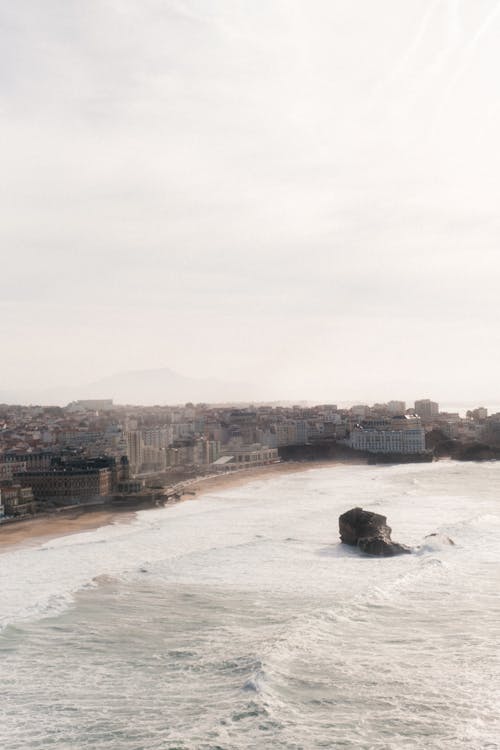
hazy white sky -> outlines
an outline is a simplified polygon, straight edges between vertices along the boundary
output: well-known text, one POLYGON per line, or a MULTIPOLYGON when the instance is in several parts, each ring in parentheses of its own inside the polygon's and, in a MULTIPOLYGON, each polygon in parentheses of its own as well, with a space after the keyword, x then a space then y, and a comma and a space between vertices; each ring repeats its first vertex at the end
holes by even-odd
POLYGON ((500 379, 499 277, 500 193, 500 2, 487 0, 65 0, 0 0, 0 146, 1 152, 0 389, 90 381, 119 370, 167 367, 192 376, 207 375, 262 384, 261 397, 376 400, 389 398, 490 399, 498 394, 500 379))

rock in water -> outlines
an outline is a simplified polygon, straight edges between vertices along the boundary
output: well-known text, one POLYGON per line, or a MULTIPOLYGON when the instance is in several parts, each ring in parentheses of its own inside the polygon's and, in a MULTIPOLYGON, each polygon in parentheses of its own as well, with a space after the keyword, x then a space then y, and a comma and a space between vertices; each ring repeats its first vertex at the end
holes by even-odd
POLYGON ((385 516, 358 508, 354 508, 339 516, 339 524, 340 538, 343 543, 358 547, 362 551, 368 554, 378 556, 392 556, 400 554, 411 553, 411 549, 404 545, 391 541, 391 529, 387 524, 387 520, 385 516))

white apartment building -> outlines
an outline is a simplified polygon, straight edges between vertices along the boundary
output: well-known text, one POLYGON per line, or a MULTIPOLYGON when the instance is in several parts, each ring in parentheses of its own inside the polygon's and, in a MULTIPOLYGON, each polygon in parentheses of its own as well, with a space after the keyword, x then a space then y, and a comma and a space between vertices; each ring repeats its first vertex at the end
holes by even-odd
POLYGON ((144 446, 141 432, 138 430, 127 431, 125 435, 127 447, 127 454, 130 464, 131 472, 134 474, 139 472, 143 462, 143 452, 144 446))
POLYGON ((223 451, 221 457, 213 464, 214 468, 220 468, 224 469, 233 468, 248 468, 252 466, 265 465, 279 461, 278 449, 267 446, 263 446, 259 444, 253 444, 251 445, 246 445, 233 449, 229 448, 223 451))
POLYGON ((144 446, 148 446, 156 448, 157 450, 161 450, 169 446, 173 441, 173 431, 171 426, 166 426, 164 427, 157 427, 142 430, 142 438, 144 446))
POLYGON ((439 415, 439 404, 428 399, 421 399, 414 402, 415 413, 423 419, 429 420, 439 415))
POLYGON ((142 463, 140 467, 142 471, 162 471, 166 469, 167 465, 167 453, 166 448, 158 448, 152 445, 142 445, 142 463))
POLYGON ((173 424, 173 440, 176 440, 188 438, 194 435, 194 424, 191 422, 178 422, 173 424))

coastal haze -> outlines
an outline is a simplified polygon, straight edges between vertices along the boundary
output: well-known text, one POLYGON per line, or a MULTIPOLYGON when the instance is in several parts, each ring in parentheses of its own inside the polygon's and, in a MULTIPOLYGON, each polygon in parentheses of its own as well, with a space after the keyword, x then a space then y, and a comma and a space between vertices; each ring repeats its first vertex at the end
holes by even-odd
MULTIPOLYGON (((185 376, 249 384, 247 399, 371 400, 428 395, 449 402, 495 401, 499 374, 498 278, 499 108, 497 73, 499 67, 500 5, 493 0, 390 0, 241 3, 227 0, 100 0, 87 3, 20 0, 0 7, 2 197, 1 349, 3 353, 0 390, 17 402, 48 388, 56 404, 69 384, 75 392, 114 373, 169 368, 185 376)), ((147 388, 136 400, 147 404, 147 388)))

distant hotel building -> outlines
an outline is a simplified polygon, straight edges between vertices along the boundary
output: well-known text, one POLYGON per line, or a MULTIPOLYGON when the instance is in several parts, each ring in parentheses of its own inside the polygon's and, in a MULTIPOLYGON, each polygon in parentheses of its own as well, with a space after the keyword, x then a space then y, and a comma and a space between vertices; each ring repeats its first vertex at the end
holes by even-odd
POLYGON ((428 399, 421 399, 414 402, 415 414, 423 420, 430 420, 438 416, 439 412, 439 404, 428 399))
POLYGON ((70 502, 78 503, 87 501, 100 496, 110 494, 113 488, 112 475, 110 470, 105 468, 99 469, 83 469, 70 468, 33 472, 27 471, 15 475, 15 479, 23 485, 31 487, 35 498, 41 502, 46 501, 60 502, 64 504, 70 502))
POLYGON ((59 504, 63 504, 88 502, 93 499, 111 494, 119 481, 128 477, 128 462, 125 457, 118 466, 114 458, 104 458, 76 461, 66 464, 56 464, 47 470, 35 471, 23 471, 15 474, 13 479, 23 487, 32 488, 35 499, 41 502, 53 502, 59 504))
POLYGON ((425 449, 425 431, 418 417, 402 416, 389 419, 380 419, 366 420, 352 429, 348 443, 353 449, 375 453, 388 453, 411 454, 423 453, 425 449))
POLYGON ((87 400, 78 400, 70 403, 65 409, 69 412, 102 411, 109 411, 114 408, 112 399, 89 399, 87 400))

